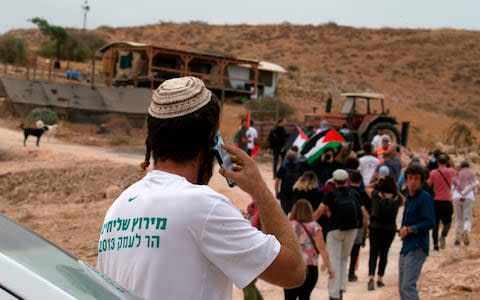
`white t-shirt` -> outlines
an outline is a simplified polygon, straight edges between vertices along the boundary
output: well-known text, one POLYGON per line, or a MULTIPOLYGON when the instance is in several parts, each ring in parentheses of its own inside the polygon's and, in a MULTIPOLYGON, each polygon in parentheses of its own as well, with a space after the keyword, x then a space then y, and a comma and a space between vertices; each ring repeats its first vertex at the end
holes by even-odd
POLYGON ((267 268, 277 256, 280 250, 280 244, 274 236, 265 234, 252 227, 249 223, 227 198, 217 193, 207 186, 190 184, 185 178, 172 174, 156 170, 148 173, 145 177, 128 188, 116 199, 106 214, 99 241, 97 268, 119 283, 145 299, 232 299, 232 282, 242 289, 267 268))
POLYGON ((253 149, 255 144, 254 142, 257 137, 258 137, 258 133, 256 129, 254 127, 250 126, 247 131, 248 144, 247 147, 249 149, 253 149))
POLYGON ((382 146, 382 140, 384 135, 380 135, 376 134, 373 138, 371 142, 372 146, 374 150, 382 146))
POLYGON ((377 158, 372 155, 366 155, 359 158, 359 165, 358 169, 362 176, 363 182, 365 186, 369 184, 370 184, 370 182, 374 172, 379 164, 379 162, 377 158))

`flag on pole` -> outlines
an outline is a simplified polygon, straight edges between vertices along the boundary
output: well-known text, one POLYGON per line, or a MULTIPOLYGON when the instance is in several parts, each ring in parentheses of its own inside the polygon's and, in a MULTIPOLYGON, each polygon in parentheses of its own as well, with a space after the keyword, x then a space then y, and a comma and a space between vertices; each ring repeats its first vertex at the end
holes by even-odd
POLYGON ((335 129, 331 129, 319 133, 311 137, 307 142, 303 144, 302 153, 305 157, 308 164, 311 164, 321 157, 322 154, 328 149, 335 149, 341 146, 345 141, 342 135, 338 133, 335 129))
POLYGON ((251 116, 250 112, 247 112, 246 117, 245 115, 245 119, 247 126, 247 128, 249 128, 251 123, 251 116))
POLYGON ((295 125, 297 130, 297 136, 293 142, 292 146, 297 146, 300 152, 304 144, 308 139, 308 137, 298 125, 295 125))
POLYGON ((304 142, 308 140, 308 137, 298 125, 295 125, 296 129, 292 130, 291 134, 289 134, 288 138, 284 144, 282 148, 287 149, 285 150, 291 149, 292 145, 297 145, 299 150, 299 152, 302 148, 304 142))

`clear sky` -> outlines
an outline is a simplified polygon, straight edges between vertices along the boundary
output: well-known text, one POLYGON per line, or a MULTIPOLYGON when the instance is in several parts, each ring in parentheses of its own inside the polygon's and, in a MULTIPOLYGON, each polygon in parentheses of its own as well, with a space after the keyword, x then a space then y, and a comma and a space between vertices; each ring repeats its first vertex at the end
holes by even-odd
MULTIPOLYGON (((480 0, 327 0, 241 0, 237 1, 217 0, 88 0, 90 10, 87 15, 87 28, 91 29, 104 25, 115 27, 155 24, 161 21, 181 22, 202 21, 212 24, 257 24, 289 22, 295 24, 311 24, 315 25, 330 22, 348 26, 376 28, 386 27, 401 28, 447 28, 466 29, 480 31, 480 0)), ((36 27, 27 20, 36 16, 44 18, 51 24, 79 28, 83 28, 83 13, 81 8, 85 0, 1 0, 0 9, 0 34, 15 28, 23 28, 36 27)))

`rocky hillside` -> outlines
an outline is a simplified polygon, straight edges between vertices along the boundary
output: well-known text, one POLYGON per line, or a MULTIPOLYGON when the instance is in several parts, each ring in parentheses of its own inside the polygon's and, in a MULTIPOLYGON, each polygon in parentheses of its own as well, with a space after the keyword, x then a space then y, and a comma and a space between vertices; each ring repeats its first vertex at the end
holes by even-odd
MULTIPOLYGON (((412 121, 411 143, 418 146, 431 146, 443 138, 442 133, 455 121, 462 120, 477 131, 480 127, 476 117, 480 111, 480 32, 459 30, 368 29, 339 26, 332 24, 313 26, 302 26, 285 23, 274 25, 230 25, 220 26, 193 22, 186 24, 165 23, 145 26, 124 28, 100 27, 93 30, 109 41, 128 40, 154 44, 160 46, 228 54, 271 61, 284 66, 289 72, 281 77, 279 98, 297 108, 297 120, 301 121, 303 113, 312 111, 313 107, 323 108, 326 95, 331 92, 339 101, 339 93, 349 91, 376 91, 386 94, 391 112, 401 120, 412 121)), ((34 48, 43 40, 36 30, 17 30, 15 34, 23 34, 34 48)))

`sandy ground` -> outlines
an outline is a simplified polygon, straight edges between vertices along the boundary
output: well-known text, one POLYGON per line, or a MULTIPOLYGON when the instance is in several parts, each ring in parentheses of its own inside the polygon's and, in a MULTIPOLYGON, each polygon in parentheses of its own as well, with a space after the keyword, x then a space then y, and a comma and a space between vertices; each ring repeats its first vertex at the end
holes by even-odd
MULTIPOLYGON (((143 153, 121 151, 109 148, 71 144, 55 139, 48 141, 42 141, 38 149, 32 140, 23 148, 21 131, 0 128, 0 207, 0 212, 41 234, 75 256, 95 265, 98 234, 106 210, 121 190, 143 176, 138 167, 143 158, 143 153)), ((448 240, 449 247, 444 251, 432 253, 427 260, 419 287, 423 299, 478 299, 480 288, 480 254, 478 246, 453 248, 453 240, 448 240)), ((397 290, 398 256, 401 244, 397 237, 393 243, 384 280, 386 287, 367 292, 367 275, 368 245, 361 250, 358 273, 359 281, 348 285, 344 299, 399 299, 397 290)), ((215 172, 210 184, 217 191, 226 195, 242 210, 250 202, 250 197, 237 188, 229 188, 226 184, 224 178, 215 172)), ((266 299, 283 299, 283 290, 260 280, 257 285, 266 299)), ((328 299, 326 274, 322 272, 311 299, 328 299)), ((273 182, 270 169, 270 161, 258 162, 264 178, 273 190, 273 182)), ((241 290, 234 288, 233 299, 243 299, 241 290)))

